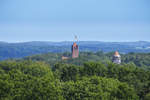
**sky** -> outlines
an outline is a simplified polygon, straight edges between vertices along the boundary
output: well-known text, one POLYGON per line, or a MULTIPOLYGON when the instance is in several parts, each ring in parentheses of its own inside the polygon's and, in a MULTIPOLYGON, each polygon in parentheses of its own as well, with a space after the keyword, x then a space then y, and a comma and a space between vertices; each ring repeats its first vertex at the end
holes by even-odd
POLYGON ((150 0, 0 0, 0 41, 11 42, 16 42, 39 41, 74 41, 74 35, 77 35, 80 41, 105 41, 109 42, 113 41, 115 42, 138 41, 150 41, 150 0))

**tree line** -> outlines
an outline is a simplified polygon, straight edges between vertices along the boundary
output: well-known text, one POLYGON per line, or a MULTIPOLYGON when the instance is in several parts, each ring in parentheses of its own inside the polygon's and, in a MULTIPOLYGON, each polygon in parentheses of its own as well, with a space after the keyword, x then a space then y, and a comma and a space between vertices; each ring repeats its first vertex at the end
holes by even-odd
MULTIPOLYGON (((83 65, 85 63, 83 62, 94 61, 99 61, 103 63, 112 62, 112 58, 114 54, 114 52, 105 53, 101 51, 97 51, 99 52, 80 52, 79 58, 75 59, 71 59, 71 54, 70 52, 58 53, 48 53, 36 55, 25 57, 23 60, 41 61, 43 61, 51 65, 52 66, 57 62, 61 63, 68 64, 83 65), (63 56, 70 57, 70 59, 66 60, 62 60, 61 57, 63 56)), ((121 56, 122 64, 125 64, 132 63, 139 67, 146 69, 150 69, 150 53, 135 53, 121 54, 120 52, 121 56)))
POLYGON ((0 99, 3 100, 149 100, 150 96, 150 71, 142 68, 137 67, 134 63, 127 64, 117 65, 110 62, 104 63, 99 61, 95 62, 85 62, 81 65, 70 64, 58 62, 52 66, 44 62, 38 61, 27 60, 17 61, 10 60, 6 61, 0 62, 0 99))

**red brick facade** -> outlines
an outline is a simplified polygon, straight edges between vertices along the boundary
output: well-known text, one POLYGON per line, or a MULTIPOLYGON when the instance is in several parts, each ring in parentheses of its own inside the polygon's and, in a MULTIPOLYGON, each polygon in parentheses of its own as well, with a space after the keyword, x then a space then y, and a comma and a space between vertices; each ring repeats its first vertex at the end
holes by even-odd
POLYGON ((78 46, 74 41, 74 44, 72 46, 72 58, 78 58, 79 56, 79 50, 78 46))

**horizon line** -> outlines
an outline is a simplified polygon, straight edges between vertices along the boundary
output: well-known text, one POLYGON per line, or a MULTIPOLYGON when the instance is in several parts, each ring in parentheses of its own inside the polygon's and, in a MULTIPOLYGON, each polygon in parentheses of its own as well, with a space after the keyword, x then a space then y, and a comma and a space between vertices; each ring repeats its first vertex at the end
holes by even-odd
MULTIPOLYGON (((66 42, 74 42, 76 41, 69 41, 71 40, 65 41, 66 40, 62 41, 46 41, 48 40, 44 41, 40 40, 42 41, 16 41, 12 42, 6 41, 0 41, 0 43, 24 43, 37 42, 53 42, 57 43, 66 42)), ((125 42, 150 42, 150 41, 144 40, 131 41, 127 40, 129 41, 105 41, 91 40, 83 40, 79 41, 76 42, 120 42, 122 42, 120 43, 125 42)))

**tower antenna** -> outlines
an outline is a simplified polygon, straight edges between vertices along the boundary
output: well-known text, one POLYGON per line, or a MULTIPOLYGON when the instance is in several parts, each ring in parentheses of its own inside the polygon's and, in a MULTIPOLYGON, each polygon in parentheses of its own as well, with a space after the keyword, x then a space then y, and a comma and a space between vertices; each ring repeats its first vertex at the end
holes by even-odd
POLYGON ((74 38, 76 42, 78 42, 78 38, 77 35, 74 35, 74 38))

